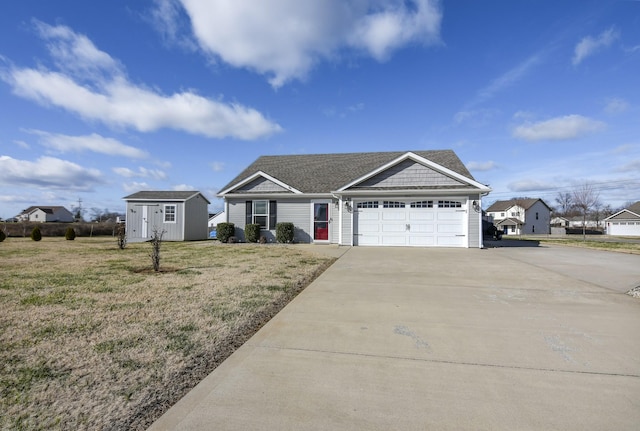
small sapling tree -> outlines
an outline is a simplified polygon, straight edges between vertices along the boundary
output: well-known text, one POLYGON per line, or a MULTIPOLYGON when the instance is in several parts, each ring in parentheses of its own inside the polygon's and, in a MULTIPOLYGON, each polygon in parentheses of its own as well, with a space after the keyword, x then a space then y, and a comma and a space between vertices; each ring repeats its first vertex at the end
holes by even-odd
POLYGON ((122 223, 117 226, 116 230, 116 234, 117 242, 119 249, 124 249, 126 246, 127 241, 126 234, 126 226, 122 223))
POLYGON ((160 253, 162 238, 165 232, 164 230, 160 231, 154 226, 151 240, 152 250, 150 254, 154 271, 158 272, 160 269, 160 253))

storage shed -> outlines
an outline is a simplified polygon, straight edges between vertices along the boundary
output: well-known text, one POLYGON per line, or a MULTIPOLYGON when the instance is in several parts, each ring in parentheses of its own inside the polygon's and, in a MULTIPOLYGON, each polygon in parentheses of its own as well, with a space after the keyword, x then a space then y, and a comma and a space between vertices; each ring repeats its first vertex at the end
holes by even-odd
POLYGON ((128 241, 134 242, 146 241, 152 238, 154 230, 164 232, 162 240, 173 241, 203 240, 208 238, 208 206, 210 202, 200 191, 141 191, 123 198, 126 202, 126 229, 128 241))

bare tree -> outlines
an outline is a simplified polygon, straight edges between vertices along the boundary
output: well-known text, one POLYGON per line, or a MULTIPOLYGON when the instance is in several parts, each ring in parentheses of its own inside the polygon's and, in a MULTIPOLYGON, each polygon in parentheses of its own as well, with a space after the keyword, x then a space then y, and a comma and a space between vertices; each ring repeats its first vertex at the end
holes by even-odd
POLYGON ((566 217, 571 211, 574 205, 574 202, 572 193, 566 192, 559 192, 556 196, 555 201, 558 206, 558 215, 564 216, 566 217))
POLYGON ((583 219, 583 240, 586 239, 586 219, 587 215, 591 210, 601 206, 599 198, 599 194, 591 184, 587 182, 578 187, 574 188, 572 195, 575 208, 579 210, 583 219))

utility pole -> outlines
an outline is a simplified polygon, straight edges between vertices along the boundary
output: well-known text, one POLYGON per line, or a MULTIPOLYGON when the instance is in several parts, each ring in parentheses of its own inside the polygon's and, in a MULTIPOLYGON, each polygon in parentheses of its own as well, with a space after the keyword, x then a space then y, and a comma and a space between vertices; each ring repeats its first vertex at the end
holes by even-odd
POLYGON ((82 218, 82 208, 81 203, 82 205, 82 200, 79 196, 78 201, 77 218, 79 222, 82 218))

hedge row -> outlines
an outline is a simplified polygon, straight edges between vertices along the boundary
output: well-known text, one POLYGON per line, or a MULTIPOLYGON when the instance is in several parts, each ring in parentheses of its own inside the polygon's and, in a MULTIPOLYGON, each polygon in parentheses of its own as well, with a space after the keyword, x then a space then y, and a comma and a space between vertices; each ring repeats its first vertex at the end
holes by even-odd
POLYGON ((0 222, 0 230, 5 232, 8 237, 30 237, 31 233, 36 226, 39 228, 43 237, 65 237, 69 227, 73 229, 76 236, 80 237, 99 236, 114 236, 117 229, 118 224, 114 223, 61 223, 49 222, 45 223, 33 222, 20 222, 14 223, 6 222, 0 222))

